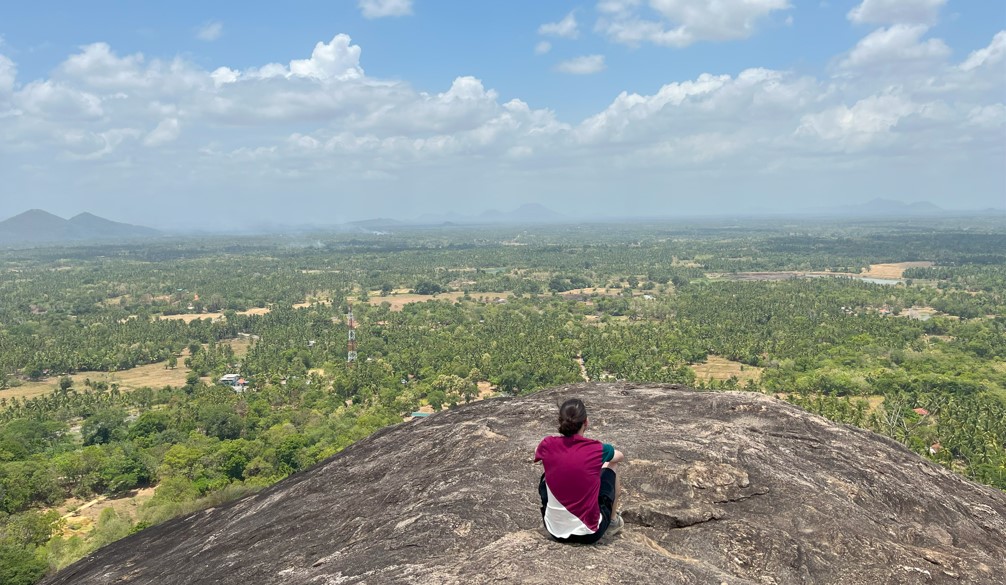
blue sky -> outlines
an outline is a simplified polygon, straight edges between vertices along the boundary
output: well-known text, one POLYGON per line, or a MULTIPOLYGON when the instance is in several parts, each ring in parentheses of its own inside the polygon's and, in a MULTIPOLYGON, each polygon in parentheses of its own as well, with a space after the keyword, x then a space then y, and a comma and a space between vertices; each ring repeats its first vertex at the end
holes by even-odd
POLYGON ((0 198, 0 217, 37 206, 66 216, 83 210, 148 225, 243 224, 265 221, 338 221, 377 216, 407 217, 449 210, 467 213, 537 202, 573 216, 621 213, 634 215, 782 209, 856 203, 879 197, 931 201, 949 208, 1006 206, 1006 4, 959 0, 719 0, 603 0, 592 2, 457 2, 414 0, 330 0, 326 2, 158 3, 114 1, 6 3, 0 11, 0 177, 6 185, 0 198), (209 212, 196 221, 185 211, 194 205, 209 212))

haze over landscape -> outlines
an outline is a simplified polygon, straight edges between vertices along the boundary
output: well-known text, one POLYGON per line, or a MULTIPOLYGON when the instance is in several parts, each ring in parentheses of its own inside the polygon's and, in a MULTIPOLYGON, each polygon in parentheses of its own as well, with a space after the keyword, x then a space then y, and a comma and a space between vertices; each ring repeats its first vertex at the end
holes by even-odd
POLYGON ((592 0, 586 2, 383 0, 218 3, 56 0, 0 6, 0 585, 254 585, 506 583, 627 583, 1002 584, 1006 568, 1006 4, 999 0, 592 0), (598 546, 563 543, 567 531, 598 546))
POLYGON ((935 0, 652 2, 611 0, 595 3, 458 3, 399 0, 363 0, 356 2, 301 2, 294 8, 264 2, 240 11, 195 2, 98 8, 88 3, 12 4, 0 10, 0 219, 37 207, 65 218, 86 211, 118 221, 160 228, 234 228, 263 222, 332 224, 378 217, 409 220, 428 214, 473 215, 535 202, 573 219, 806 210, 861 204, 879 198, 968 210, 1006 206, 1006 104, 1006 16, 1000 3, 935 0))

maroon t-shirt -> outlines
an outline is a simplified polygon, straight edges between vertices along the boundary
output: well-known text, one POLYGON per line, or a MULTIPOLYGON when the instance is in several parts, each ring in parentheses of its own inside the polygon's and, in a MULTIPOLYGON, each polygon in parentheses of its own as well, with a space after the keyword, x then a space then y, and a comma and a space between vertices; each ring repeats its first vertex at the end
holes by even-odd
POLYGON ((544 466, 545 482, 550 494, 556 498, 563 508, 581 521, 590 532, 597 532, 601 518, 598 500, 600 485, 601 465, 612 458, 614 450, 610 445, 577 434, 572 436, 551 436, 543 438, 535 452, 535 461, 542 461, 544 466))

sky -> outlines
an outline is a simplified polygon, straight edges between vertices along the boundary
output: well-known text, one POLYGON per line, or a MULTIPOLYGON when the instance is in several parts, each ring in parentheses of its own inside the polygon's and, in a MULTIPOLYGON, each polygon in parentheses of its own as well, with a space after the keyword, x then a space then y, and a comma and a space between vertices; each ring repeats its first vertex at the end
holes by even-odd
POLYGON ((1006 208, 1006 3, 994 0, 642 0, 462 2, 442 0, 300 0, 289 2, 37 1, 0 5, 0 219, 37 207, 65 217, 86 211, 115 220, 159 227, 200 229, 275 224, 325 224, 379 217, 409 220, 428 213, 474 214, 536 202, 571 218, 773 212, 860 204, 876 198, 930 202, 948 209, 1006 208))

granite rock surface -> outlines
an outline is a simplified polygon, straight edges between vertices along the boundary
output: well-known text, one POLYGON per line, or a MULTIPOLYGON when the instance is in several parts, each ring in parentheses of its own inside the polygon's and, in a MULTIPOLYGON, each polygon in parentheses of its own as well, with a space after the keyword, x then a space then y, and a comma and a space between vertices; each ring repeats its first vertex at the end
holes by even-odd
POLYGON ((104 548, 44 581, 47 585, 148 584, 463 584, 480 583, 868 584, 938 583, 1001 584, 1006 574, 1006 493, 970 482, 875 434, 832 422, 761 394, 698 392, 674 386, 588 383, 555 388, 524 397, 486 400, 384 429, 316 466, 252 496, 150 528, 104 548), (625 530, 592 546, 556 544, 542 530, 536 487, 541 470, 531 457, 542 436, 554 434, 558 402, 576 396, 587 403, 591 424, 588 436, 616 445, 629 459, 620 469, 625 530))

